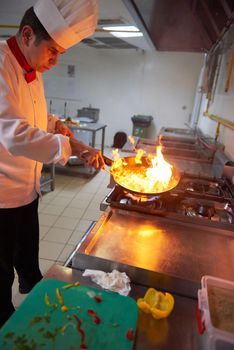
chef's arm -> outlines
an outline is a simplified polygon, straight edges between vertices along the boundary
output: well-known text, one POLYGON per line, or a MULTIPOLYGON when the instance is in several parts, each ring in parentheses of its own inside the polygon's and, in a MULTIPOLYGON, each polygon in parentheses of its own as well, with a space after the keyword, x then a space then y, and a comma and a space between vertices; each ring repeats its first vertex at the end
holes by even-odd
POLYGON ((58 119, 55 124, 55 133, 57 133, 61 134, 70 138, 70 143, 72 151, 72 155, 75 155, 80 158, 85 160, 86 161, 88 165, 92 166, 97 169, 100 169, 104 167, 104 161, 101 154, 100 150, 98 150, 83 143, 76 139, 74 135, 71 130, 58 119))
POLYGON ((55 133, 61 134, 70 138, 70 144, 72 151, 72 155, 74 155, 86 161, 88 165, 92 166, 97 169, 100 169, 104 167, 104 161, 101 154, 100 150, 96 149, 85 144, 81 142, 77 139, 75 137, 71 130, 60 120, 56 118, 57 119, 55 123, 55 133))
POLYGON ((57 116, 50 114, 49 113, 47 117, 48 121, 47 131, 51 133, 59 134, 70 137, 74 137, 73 133, 72 132, 57 116))
POLYGON ((55 124, 55 133, 62 134, 62 135, 75 138, 75 137, 71 130, 65 125, 64 124, 64 123, 59 120, 57 120, 55 124))
POLYGON ((87 164, 95 168, 96 169, 100 169, 104 168, 104 161, 100 150, 97 149, 84 144, 73 137, 70 137, 70 143, 72 151, 72 154, 80 158, 86 160, 87 164))

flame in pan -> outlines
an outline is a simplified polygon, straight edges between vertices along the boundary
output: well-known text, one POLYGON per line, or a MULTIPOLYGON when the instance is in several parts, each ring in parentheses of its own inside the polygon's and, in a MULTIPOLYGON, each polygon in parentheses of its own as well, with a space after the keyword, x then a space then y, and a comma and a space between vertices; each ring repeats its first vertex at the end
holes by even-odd
POLYGON ((137 153, 134 159, 134 164, 128 164, 127 159, 129 158, 120 158, 118 150, 114 150, 112 153, 114 161, 110 170, 116 182, 120 185, 132 191, 143 193, 158 193, 163 192, 172 188, 176 185, 177 181, 173 175, 173 166, 165 160, 161 151, 162 146, 156 146, 156 155, 150 154, 146 155, 145 151, 141 149, 136 150, 137 153))

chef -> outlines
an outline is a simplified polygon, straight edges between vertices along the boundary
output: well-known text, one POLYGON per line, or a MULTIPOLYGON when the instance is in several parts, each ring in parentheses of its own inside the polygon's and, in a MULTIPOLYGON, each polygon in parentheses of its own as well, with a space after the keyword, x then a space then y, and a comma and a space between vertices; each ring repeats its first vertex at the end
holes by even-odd
POLYGON ((97 21, 97 9, 96 0, 38 0, 34 6, 27 10, 22 19, 18 33, 6 41, 0 43, 0 226, 0 328, 14 311, 11 290, 14 279, 14 268, 18 275, 20 293, 28 293, 32 288, 42 277, 38 262, 39 238, 38 211, 38 197, 40 193, 40 180, 42 164, 58 163, 65 165, 71 155, 75 155, 86 160, 88 164, 98 169, 102 168, 104 164, 100 151, 83 144, 74 138, 71 132, 56 118, 47 114, 46 104, 41 73, 50 69, 57 64, 59 55, 63 54, 66 50, 94 32, 97 21))

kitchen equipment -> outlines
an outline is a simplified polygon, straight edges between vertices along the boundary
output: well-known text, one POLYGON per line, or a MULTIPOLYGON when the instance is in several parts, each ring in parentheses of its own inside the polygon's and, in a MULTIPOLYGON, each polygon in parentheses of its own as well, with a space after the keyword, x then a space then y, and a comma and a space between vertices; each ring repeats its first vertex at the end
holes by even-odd
POLYGON ((98 122, 99 118, 100 109, 96 108, 86 107, 81 108, 83 109, 78 109, 77 112, 77 119, 84 122, 90 123, 94 122, 98 122))
POLYGON ((201 288, 198 292, 198 309, 197 316, 198 328, 201 335, 201 349, 208 350, 230 350, 234 348, 234 282, 210 276, 203 276, 201 280, 201 288))
POLYGON ((164 140, 168 140, 174 141, 178 140, 187 143, 193 143, 195 142, 197 137, 196 135, 196 131, 192 129, 175 128, 167 127, 163 127, 160 129, 159 136, 160 134, 160 139, 164 140))
MULTIPOLYGON (((96 108, 86 107, 81 108, 83 109, 78 109, 76 118, 74 118, 74 124, 69 126, 78 140, 88 145, 92 145, 92 133, 91 133, 86 129, 89 128, 95 128, 96 126, 97 125, 93 123, 97 123, 99 119, 99 115, 100 109, 96 108), (76 122, 77 125, 75 125, 76 122)), ((76 164, 79 164, 79 160, 78 163, 76 164)))
MULTIPOLYGON (((141 192, 125 187, 122 183, 119 174, 115 172, 115 168, 111 171, 114 181, 121 187, 125 190, 135 194, 140 195, 144 194, 145 196, 149 196, 156 195, 169 191, 178 185, 180 178, 180 174, 177 169, 176 170, 173 166, 172 171, 172 176, 170 181, 167 187, 164 191, 152 192, 143 191, 141 192)), ((123 167, 123 171, 126 171, 132 174, 143 173, 147 172, 146 171, 150 166, 150 161, 148 157, 142 157, 141 159, 141 163, 140 164, 136 163, 136 159, 135 156, 125 157, 121 159, 124 165, 123 167)), ((106 165, 110 166, 114 163, 110 159, 105 156, 104 157, 104 161, 106 165)))
POLYGON ((102 349, 130 350, 133 348, 138 311, 136 303, 132 298, 120 296, 119 294, 94 288, 79 285, 73 286, 61 281, 52 279, 48 279, 40 282, 36 285, 18 309, 1 329, 0 334, 0 350, 19 349, 26 349, 50 350, 54 349, 58 350, 73 349, 90 349, 104 350, 102 349), (63 306, 67 307, 62 309, 63 306))
POLYGON ((181 139, 179 138, 174 139, 169 137, 164 138, 160 135, 158 139, 153 142, 152 140, 142 139, 139 140, 136 145, 136 149, 144 149, 148 153, 155 153, 156 147, 158 144, 162 146, 162 153, 167 157, 191 160, 199 162, 212 163, 213 158, 215 153, 218 149, 224 149, 223 145, 216 142, 210 138, 205 138, 197 137, 195 141, 181 139))
POLYGON ((162 194, 145 197, 135 196, 116 184, 100 205, 100 209, 105 211, 101 218, 86 233, 73 258, 72 267, 80 269, 92 268, 110 271, 114 268, 126 272, 132 281, 150 287, 196 298, 202 276, 208 274, 232 280, 234 265, 233 257, 234 253, 234 187, 228 179, 193 175, 187 174, 182 174, 179 184, 172 190, 162 194))
POLYGON ((234 63, 234 49, 231 54, 230 62, 229 66, 227 79, 225 87, 225 92, 228 92, 230 88, 231 81, 231 77, 234 63))
POLYGON ((110 207, 101 217, 92 229, 86 233, 78 247, 72 261, 72 267, 82 270, 87 269, 99 269, 105 271, 110 271, 114 268, 126 273, 130 278, 132 282, 160 290, 164 290, 184 296, 196 298, 201 278, 206 273, 231 280, 234 279, 233 274, 234 237, 233 233, 221 227, 207 224, 207 220, 201 220, 194 218, 188 218, 176 215, 160 210, 153 215, 145 213, 110 207))
MULTIPOLYGON (((195 172, 193 165, 189 163, 190 173, 182 173, 178 185, 168 192, 146 196, 133 193, 116 184, 100 205, 100 209, 105 211, 98 221, 86 233, 79 245, 73 258, 72 267, 80 269, 92 268, 110 271, 114 268, 120 271, 125 271, 133 282, 149 287, 196 298, 202 276, 208 274, 234 281, 233 273, 234 267, 234 214, 234 187, 228 178, 203 175, 195 172)), ((225 163, 221 157, 217 157, 217 168, 224 168, 225 163)), ((209 169, 212 175, 212 164, 209 169)))
POLYGON ((151 116, 139 115, 134 115, 131 119, 133 123, 133 128, 132 135, 134 136, 147 138, 148 137, 149 129, 153 120, 153 117, 151 116))
POLYGON ((106 165, 111 167, 114 161, 108 157, 104 155, 102 155, 103 158, 106 165))
POLYGON ((210 177, 194 175, 183 173, 179 183, 175 188, 168 192, 162 194, 149 196, 146 198, 143 196, 135 196, 127 191, 116 185, 104 199, 100 206, 101 210, 106 210, 109 206, 130 211, 137 211, 151 215, 170 216, 184 222, 188 222, 199 223, 215 227, 222 227, 229 230, 234 230, 234 222, 231 213, 234 213, 234 187, 230 181, 226 178, 219 179, 210 177))

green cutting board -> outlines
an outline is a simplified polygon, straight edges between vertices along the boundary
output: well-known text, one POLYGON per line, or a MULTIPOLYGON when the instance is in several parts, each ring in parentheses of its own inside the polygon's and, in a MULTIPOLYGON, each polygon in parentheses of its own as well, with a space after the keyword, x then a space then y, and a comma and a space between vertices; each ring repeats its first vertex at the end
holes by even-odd
POLYGON ((96 289, 83 286, 75 286, 65 289, 62 287, 68 284, 58 280, 50 279, 42 281, 36 285, 18 309, 0 330, 0 350, 74 350, 78 349, 101 350, 129 350, 133 348, 134 340, 131 335, 135 336, 138 313, 137 303, 131 298, 122 296, 116 293, 96 289), (62 300, 56 294, 56 289, 58 287, 62 300), (67 311, 62 311, 61 306, 64 305, 67 307, 67 311), (48 296, 47 300, 45 297, 46 293, 48 296))

